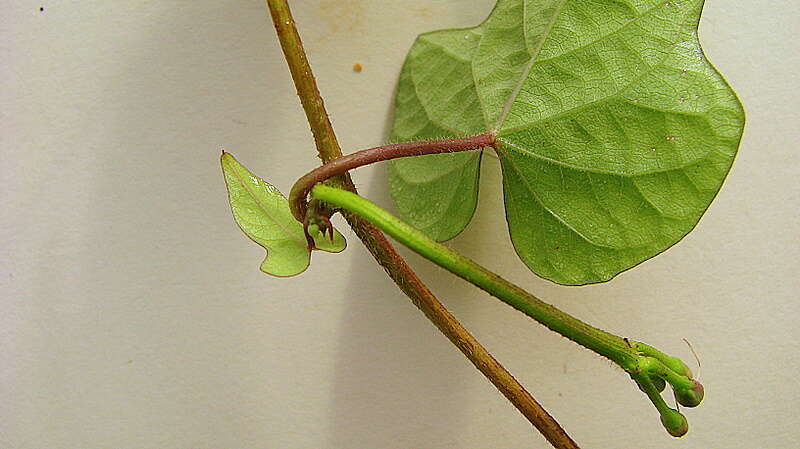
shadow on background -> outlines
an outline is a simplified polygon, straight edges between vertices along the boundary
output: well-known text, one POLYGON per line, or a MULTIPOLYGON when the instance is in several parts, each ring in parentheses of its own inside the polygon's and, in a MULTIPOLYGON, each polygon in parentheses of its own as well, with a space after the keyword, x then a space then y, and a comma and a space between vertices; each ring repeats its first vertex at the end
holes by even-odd
MULTIPOLYGON (((470 404, 465 383, 469 376, 480 376, 463 356, 424 316, 383 273, 375 274, 381 270, 369 255, 352 259, 351 280, 340 325, 339 352, 336 358, 330 437, 332 447, 446 447, 448 441, 463 427, 462 416, 470 404), (432 436, 441 440, 438 444, 430 440, 432 436), (382 429, 375 433, 368 429, 382 429)), ((467 294, 467 287, 456 283, 446 284, 448 275, 424 260, 414 257, 410 262, 424 280, 435 279, 446 280, 429 285, 436 295, 453 299, 467 294)), ((363 194, 381 204, 390 204, 383 170, 375 170, 373 188, 363 194)))
MULTIPOLYGON (((470 414, 470 383, 486 381, 456 347, 451 344, 382 271, 368 252, 364 257, 354 257, 340 327, 339 352, 336 358, 330 437, 330 447, 452 447, 461 431, 470 421, 464 418, 470 414)), ((459 299, 477 293, 470 285, 392 241, 417 273, 439 299, 450 309, 459 299)), ((364 170, 370 173, 358 173, 359 178, 370 177, 359 193, 393 212, 393 203, 388 190, 386 167, 384 163, 364 170)), ((469 319, 473 311, 469 304, 458 307, 458 320, 469 319)), ((393 118, 388 112, 384 135, 388 135, 393 118)), ((457 251, 464 241, 455 240, 451 244, 457 251)), ((481 242, 473 240, 469 243, 480 246, 481 242)))

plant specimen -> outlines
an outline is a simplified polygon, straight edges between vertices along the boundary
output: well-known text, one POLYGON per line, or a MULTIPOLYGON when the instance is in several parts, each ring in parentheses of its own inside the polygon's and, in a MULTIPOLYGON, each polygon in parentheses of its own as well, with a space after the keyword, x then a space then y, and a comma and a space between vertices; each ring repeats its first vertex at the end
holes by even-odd
POLYGON ((682 437, 689 429, 682 413, 668 406, 660 394, 669 383, 680 406, 697 407, 705 391, 684 363, 646 344, 607 333, 565 313, 440 243, 460 233, 472 218, 477 202, 479 167, 483 151, 494 151, 502 164, 506 215, 511 239, 520 258, 536 274, 559 284, 576 285, 603 282, 669 248, 692 230, 721 187, 736 154, 744 126, 744 111, 732 90, 703 55, 696 32, 704 0, 499 0, 487 20, 473 28, 435 31, 421 35, 412 46, 400 75, 391 144, 341 156, 285 0, 267 1, 324 165, 299 178, 288 198, 238 163, 229 153, 222 153, 222 164, 234 217, 244 232, 269 252, 261 270, 280 277, 298 274, 307 268, 312 250, 341 251, 346 245, 329 220, 334 213, 341 212, 389 274, 428 316, 556 447, 577 447, 562 430, 430 294, 375 228, 556 332, 618 364, 654 404, 668 433, 682 437), (400 219, 356 194, 347 174, 350 169, 392 159, 389 181, 400 219))

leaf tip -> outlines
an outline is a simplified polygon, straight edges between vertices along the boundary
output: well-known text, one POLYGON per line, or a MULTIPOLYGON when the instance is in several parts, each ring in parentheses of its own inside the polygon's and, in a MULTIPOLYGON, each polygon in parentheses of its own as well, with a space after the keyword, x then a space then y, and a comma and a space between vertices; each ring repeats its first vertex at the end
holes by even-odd
POLYGON ((227 161, 235 161, 235 159, 232 154, 227 152, 223 149, 222 151, 221 149, 221 154, 220 159, 223 164, 227 161))

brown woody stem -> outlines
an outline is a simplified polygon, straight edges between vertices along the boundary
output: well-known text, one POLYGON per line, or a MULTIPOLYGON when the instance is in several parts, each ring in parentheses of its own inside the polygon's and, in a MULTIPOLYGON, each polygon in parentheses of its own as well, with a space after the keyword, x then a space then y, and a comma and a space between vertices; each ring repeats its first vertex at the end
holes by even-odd
MULTIPOLYGON (((556 449, 579 449, 578 445, 572 440, 555 420, 493 356, 474 338, 428 289, 395 250, 383 233, 368 222, 353 214, 344 213, 345 218, 373 256, 398 286, 426 316, 501 392, 541 433, 556 449)), ((329 120, 288 5, 287 0, 267 0, 277 34, 314 137, 319 157, 326 163, 343 156, 329 120)), ((357 192, 347 173, 335 178, 346 190, 357 192)))

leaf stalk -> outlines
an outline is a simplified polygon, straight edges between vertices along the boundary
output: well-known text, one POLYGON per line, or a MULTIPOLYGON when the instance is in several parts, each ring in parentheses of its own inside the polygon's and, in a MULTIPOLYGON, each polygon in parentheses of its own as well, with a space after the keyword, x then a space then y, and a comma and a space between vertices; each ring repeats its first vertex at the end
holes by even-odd
POLYGON ((378 162, 407 157, 478 150, 489 147, 495 148, 497 144, 496 134, 486 133, 471 137, 411 142, 385 145, 358 151, 336 159, 315 169, 298 179, 291 189, 289 196, 289 202, 292 213, 297 220, 303 223, 306 219, 306 213, 308 208, 307 197, 313 186, 334 177, 342 175, 353 169, 378 162))

